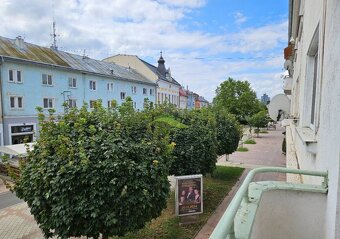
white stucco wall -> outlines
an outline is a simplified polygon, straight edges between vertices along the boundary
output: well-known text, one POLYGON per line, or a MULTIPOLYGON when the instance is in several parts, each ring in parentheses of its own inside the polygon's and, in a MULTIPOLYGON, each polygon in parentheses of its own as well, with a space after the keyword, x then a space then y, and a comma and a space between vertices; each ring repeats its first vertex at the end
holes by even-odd
POLYGON ((168 102, 169 102, 179 107, 179 88, 181 87, 176 84, 169 82, 161 80, 158 81, 157 96, 157 104, 158 102, 162 103, 165 102, 165 95, 166 97, 168 102), (163 98, 162 96, 163 93, 163 98))
MULTIPOLYGON (((300 40, 296 40, 297 46, 296 60, 294 64, 293 89, 292 96, 292 112, 295 117, 299 117, 299 121, 295 124, 291 124, 291 129, 293 142, 296 152, 299 167, 302 169, 317 170, 327 170, 329 173, 329 190, 327 198, 326 215, 326 234, 325 238, 340 238, 340 193, 339 189, 340 157, 340 0, 308 1, 304 0, 304 5, 302 34, 300 40), (307 54, 310 48, 313 35, 319 26, 318 63, 318 78, 316 104, 316 122, 313 127, 309 124, 311 103, 308 97, 310 90, 308 86, 313 79, 308 74, 307 54), (302 129, 308 130, 315 139, 316 143, 307 143, 305 139, 297 132, 302 129)), ((302 178, 304 183, 319 183, 318 179, 306 176, 302 178)))
POLYGON ((180 96, 180 108, 182 109, 186 109, 187 108, 188 98, 189 97, 184 96, 180 96))
POLYGON ((104 60, 104 61, 114 63, 118 65, 126 67, 130 67, 138 72, 147 78, 153 81, 154 82, 156 82, 158 78, 158 76, 147 67, 137 56, 133 55, 114 55, 116 56, 109 57, 105 59, 104 60))

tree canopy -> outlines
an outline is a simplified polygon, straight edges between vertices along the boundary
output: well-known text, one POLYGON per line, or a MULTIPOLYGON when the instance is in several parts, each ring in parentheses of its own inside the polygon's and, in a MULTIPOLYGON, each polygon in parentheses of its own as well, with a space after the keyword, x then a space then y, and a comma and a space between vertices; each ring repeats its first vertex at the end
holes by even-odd
POLYGON ((221 110, 226 110, 230 113, 235 115, 238 121, 242 123, 246 123, 246 118, 260 111, 262 107, 260 102, 256 97, 256 93, 251 88, 249 82, 245 81, 238 81, 231 78, 227 78, 229 79, 220 84, 216 91, 216 96, 213 101, 214 107, 221 110))
POLYGON ((229 154, 233 153, 238 148, 239 140, 241 139, 242 135, 242 129, 241 127, 233 115, 228 114, 226 111, 217 111, 215 114, 216 123, 217 141, 217 151, 218 155, 229 154))
POLYGON ((40 123, 41 127, 40 136, 33 150, 28 155, 28 161, 15 185, 15 190, 18 196, 26 201, 39 225, 47 238, 56 235, 61 238, 67 238, 73 236, 84 236, 98 238, 101 233, 104 239, 111 235, 123 235, 127 232, 142 228, 149 221, 158 216, 165 207, 169 188, 168 177, 172 147, 164 137, 150 128, 150 121, 145 113, 134 112, 131 104, 128 100, 119 110, 108 110, 101 107, 99 102, 93 110, 89 111, 84 107, 79 110, 74 109, 56 121, 51 114, 47 120, 40 112, 40 123))

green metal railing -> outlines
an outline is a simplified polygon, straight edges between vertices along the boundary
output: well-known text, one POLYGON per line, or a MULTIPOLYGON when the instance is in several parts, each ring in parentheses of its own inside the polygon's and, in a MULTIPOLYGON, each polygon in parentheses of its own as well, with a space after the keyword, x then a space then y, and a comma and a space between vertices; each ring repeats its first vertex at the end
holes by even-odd
MULTIPOLYGON (((248 191, 249 185, 252 181, 254 177, 257 173, 285 173, 306 175, 324 177, 323 187, 327 188, 328 184, 328 172, 310 171, 304 170, 292 169, 277 167, 263 167, 261 168, 257 168, 250 171, 246 177, 244 181, 223 215, 210 237, 210 239, 226 239, 229 234, 230 237, 234 232, 234 220, 235 216, 244 197, 247 197, 248 201, 248 191)), ((229 237, 227 238, 233 238, 229 237)))

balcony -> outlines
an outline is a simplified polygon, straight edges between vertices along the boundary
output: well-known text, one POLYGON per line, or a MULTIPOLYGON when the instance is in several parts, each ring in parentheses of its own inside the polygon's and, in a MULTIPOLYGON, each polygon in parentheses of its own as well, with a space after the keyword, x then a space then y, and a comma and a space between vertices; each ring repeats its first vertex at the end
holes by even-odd
POLYGON ((327 172, 308 171, 275 167, 269 167, 265 168, 258 168, 250 171, 210 237, 210 239, 276 239, 297 238, 301 239, 320 238, 325 238, 325 212, 328 186, 327 185, 327 172), (271 172, 297 174, 324 177, 324 182, 320 185, 299 184, 273 181, 251 182, 255 174, 271 172))

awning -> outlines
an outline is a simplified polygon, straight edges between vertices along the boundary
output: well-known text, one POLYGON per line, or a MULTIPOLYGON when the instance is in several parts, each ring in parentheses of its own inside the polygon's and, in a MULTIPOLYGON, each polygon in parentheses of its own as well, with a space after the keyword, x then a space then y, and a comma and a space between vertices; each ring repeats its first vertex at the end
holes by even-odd
POLYGON ((32 143, 22 144, 9 145, 5 146, 0 146, 0 153, 3 153, 16 156, 23 156, 27 155, 27 145, 29 150, 33 150, 33 146, 35 145, 35 142, 32 143))

